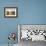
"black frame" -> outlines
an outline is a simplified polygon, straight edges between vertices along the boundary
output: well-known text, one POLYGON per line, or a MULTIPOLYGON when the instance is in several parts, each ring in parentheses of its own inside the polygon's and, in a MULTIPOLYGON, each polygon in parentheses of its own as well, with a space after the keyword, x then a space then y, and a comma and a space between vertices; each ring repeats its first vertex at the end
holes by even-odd
POLYGON ((7 18, 14 18, 18 17, 18 7, 4 7, 4 17, 7 18), (6 16, 5 13, 5 9, 7 8, 16 8, 16 16, 6 16))

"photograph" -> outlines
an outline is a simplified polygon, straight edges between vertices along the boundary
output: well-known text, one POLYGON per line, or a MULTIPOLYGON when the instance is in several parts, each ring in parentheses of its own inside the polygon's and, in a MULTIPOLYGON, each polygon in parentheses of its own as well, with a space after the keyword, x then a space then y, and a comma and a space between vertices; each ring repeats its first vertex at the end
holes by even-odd
POLYGON ((5 7, 4 10, 4 16, 7 17, 12 17, 10 18, 14 17, 17 17, 18 15, 18 8, 16 7, 5 7))

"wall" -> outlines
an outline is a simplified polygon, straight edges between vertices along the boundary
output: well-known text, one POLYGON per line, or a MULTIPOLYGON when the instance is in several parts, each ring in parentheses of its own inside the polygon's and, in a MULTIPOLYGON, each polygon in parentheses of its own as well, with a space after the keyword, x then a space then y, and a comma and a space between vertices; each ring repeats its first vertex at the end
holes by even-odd
MULTIPOLYGON (((17 24, 46 24, 46 0, 0 0, 0 44, 7 44, 8 42, 7 35, 8 37, 9 32, 16 32, 17 33, 18 32, 17 28, 17 24), (16 18, 4 18, 4 7, 10 7, 8 6, 13 7, 11 6, 16 7, 18 7, 18 17, 16 18)), ((17 43, 17 40, 16 41, 17 43)))

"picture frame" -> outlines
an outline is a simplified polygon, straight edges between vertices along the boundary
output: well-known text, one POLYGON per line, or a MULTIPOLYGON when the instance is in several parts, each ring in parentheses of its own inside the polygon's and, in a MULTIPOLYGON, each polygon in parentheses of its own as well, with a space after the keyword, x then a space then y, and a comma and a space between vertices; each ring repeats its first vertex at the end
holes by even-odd
POLYGON ((16 7, 5 7, 4 10, 4 17, 7 18, 16 18, 18 15, 18 8, 16 7))

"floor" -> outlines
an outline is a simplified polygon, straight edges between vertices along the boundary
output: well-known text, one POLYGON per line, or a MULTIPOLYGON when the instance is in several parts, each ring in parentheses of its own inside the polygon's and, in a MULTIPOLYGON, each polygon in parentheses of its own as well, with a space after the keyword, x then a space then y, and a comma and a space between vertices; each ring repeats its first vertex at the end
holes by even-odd
POLYGON ((31 40, 26 41, 22 40, 21 39, 20 46, 46 46, 46 42, 44 41, 36 41, 32 42, 31 40))
MULTIPOLYGON (((12 46, 46 46, 46 42, 40 41, 36 41, 32 42, 31 40, 25 41, 26 40, 21 40, 19 44, 15 44, 12 46)), ((0 46, 8 46, 8 44, 0 44, 0 46)), ((11 46, 11 45, 10 44, 10 46, 11 46)))
MULTIPOLYGON (((0 44, 0 46, 8 46, 8 44, 0 44)), ((18 46, 18 44, 14 44, 16 45, 9 45, 12 46, 18 46)))

